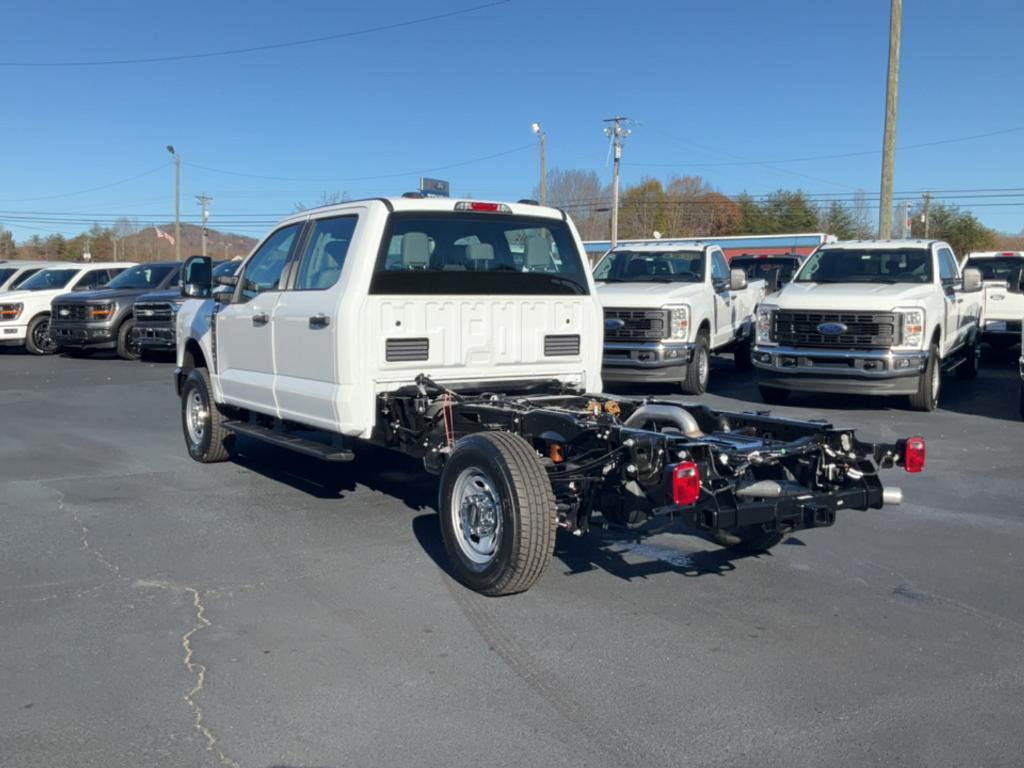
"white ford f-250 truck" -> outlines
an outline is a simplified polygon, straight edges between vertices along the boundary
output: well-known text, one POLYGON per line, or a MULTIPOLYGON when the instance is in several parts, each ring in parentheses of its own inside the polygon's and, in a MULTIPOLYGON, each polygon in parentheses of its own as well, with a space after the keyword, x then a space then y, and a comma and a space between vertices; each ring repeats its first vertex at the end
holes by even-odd
POLYGON ((964 267, 978 269, 982 276, 984 288, 981 325, 981 339, 1002 353, 1020 341, 1024 311, 1024 296, 1008 290, 1008 283, 1024 265, 1024 252, 977 252, 969 254, 964 267))
POLYGON ((634 525, 658 514, 673 515, 695 533, 731 546, 765 549, 792 530, 833 525, 838 510, 876 508, 899 501, 899 489, 882 488, 877 470, 898 465, 914 473, 925 466, 925 440, 915 436, 887 446, 863 443, 848 429, 751 413, 720 412, 703 406, 592 395, 601 389, 602 312, 577 232, 563 211, 538 206, 415 197, 353 201, 301 213, 285 220, 255 248, 236 276, 217 278, 230 291, 214 292, 209 257, 191 257, 183 268, 183 305, 177 316, 177 386, 186 448, 200 463, 226 460, 235 436, 253 438, 329 461, 346 461, 370 444, 420 459, 426 471, 440 475, 438 507, 442 537, 456 576, 468 586, 490 596, 525 591, 540 577, 553 553, 556 530, 584 533, 597 510, 607 524, 634 525))
POLYGON ((754 309, 764 294, 765 281, 756 281, 749 286, 744 270, 730 270, 720 246, 688 245, 645 245, 616 248, 608 252, 593 270, 600 299, 604 307, 605 331, 603 379, 616 382, 672 382, 687 394, 703 394, 708 387, 711 353, 732 351, 738 369, 749 370, 754 309))
POLYGON ((805 263, 794 279, 760 306, 757 313, 757 338, 754 356, 762 398, 769 403, 782 403, 791 391, 908 396, 912 409, 930 411, 938 405, 942 372, 954 369, 963 379, 976 377, 980 359, 979 319, 981 303, 981 275, 975 268, 961 272, 951 247, 944 242, 915 240, 837 242, 820 247, 805 263))

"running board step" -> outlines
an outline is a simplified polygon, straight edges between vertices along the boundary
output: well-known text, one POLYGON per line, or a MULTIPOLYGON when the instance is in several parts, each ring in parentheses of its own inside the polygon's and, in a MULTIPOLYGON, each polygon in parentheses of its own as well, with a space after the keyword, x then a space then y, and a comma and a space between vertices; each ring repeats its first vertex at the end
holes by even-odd
POLYGON ((281 430, 262 426, 243 421, 228 421, 223 424, 224 428, 236 434, 247 436, 281 447, 318 458, 326 461, 343 462, 352 461, 355 457, 353 451, 297 436, 281 430))

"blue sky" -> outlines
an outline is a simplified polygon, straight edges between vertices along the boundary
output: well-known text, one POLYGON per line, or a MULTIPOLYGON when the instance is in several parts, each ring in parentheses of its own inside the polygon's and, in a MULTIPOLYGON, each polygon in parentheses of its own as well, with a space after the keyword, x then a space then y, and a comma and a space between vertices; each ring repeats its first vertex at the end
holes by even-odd
MULTIPOLYGON (((61 223, 71 215, 106 219, 127 213, 143 224, 173 220, 173 168, 164 145, 175 144, 183 159, 183 219, 199 220, 194 194, 213 196, 211 227, 258 235, 299 201, 313 204, 324 191, 359 197, 415 189, 421 170, 450 166, 427 174, 451 180, 454 194, 513 200, 528 195, 536 183, 538 154, 530 122, 540 120, 548 136, 548 167, 584 168, 610 178, 602 119, 620 113, 636 119, 622 165, 626 184, 647 175, 700 174, 725 193, 764 193, 782 187, 849 196, 858 187, 877 194, 880 155, 764 165, 720 165, 875 150, 881 142, 890 0, 804 0, 691 2, 512 0, 472 13, 334 41, 234 56, 125 66, 63 67, 0 66, 4 109, 0 118, 0 221, 21 240, 33 234, 75 233, 86 227, 61 223), (19 212, 41 212, 54 221, 18 222, 19 212), (143 173, 138 179, 81 194, 143 173)), ((284 42, 406 21, 480 5, 488 0, 370 3, 312 1, 139 3, 119 0, 97 4, 55 0, 6 6, 0 62, 71 61, 169 56, 284 42)), ((1024 4, 1015 0, 905 0, 898 144, 903 146, 1024 127, 1022 93, 1024 4)), ((896 191, 1024 187, 1024 129, 980 139, 901 151, 896 159, 896 191)), ((1014 233, 1024 227, 1023 196, 958 200, 991 226, 1014 233)))

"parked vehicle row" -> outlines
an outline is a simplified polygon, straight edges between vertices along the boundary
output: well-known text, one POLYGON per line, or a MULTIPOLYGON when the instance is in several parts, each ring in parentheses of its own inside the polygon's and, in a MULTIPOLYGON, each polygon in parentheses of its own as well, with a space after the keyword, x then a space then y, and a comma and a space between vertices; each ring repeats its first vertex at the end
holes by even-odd
MULTIPOLYGON (((440 476, 439 514, 442 539, 459 580, 489 596, 522 592, 536 582, 552 557, 557 528, 583 535, 599 510, 605 524, 634 526, 658 515, 671 515, 694 533, 732 547, 761 550, 777 545, 789 531, 833 525, 840 510, 877 508, 900 501, 899 489, 882 488, 878 470, 897 467, 918 473, 925 464, 925 441, 915 436, 886 445, 861 442, 850 429, 756 413, 735 413, 656 399, 612 398, 602 393, 602 292, 620 288, 612 282, 598 289, 574 226, 562 211, 527 203, 513 204, 414 198, 349 201, 287 218, 256 247, 237 276, 218 279, 227 290, 215 295, 210 259, 192 256, 183 269, 183 303, 178 313, 176 386, 187 453, 198 462, 224 461, 238 435, 332 461, 350 461, 366 444, 384 447, 421 460, 425 471, 440 476)), ((649 289, 629 283, 614 298, 638 304, 668 302, 669 312, 647 319, 668 341, 688 345, 690 366, 697 352, 739 342, 737 329, 748 323, 758 289, 724 268, 719 249, 673 247, 669 252, 642 249, 625 258, 622 275, 659 276, 649 289)), ((613 260, 603 278, 619 276, 613 260)))

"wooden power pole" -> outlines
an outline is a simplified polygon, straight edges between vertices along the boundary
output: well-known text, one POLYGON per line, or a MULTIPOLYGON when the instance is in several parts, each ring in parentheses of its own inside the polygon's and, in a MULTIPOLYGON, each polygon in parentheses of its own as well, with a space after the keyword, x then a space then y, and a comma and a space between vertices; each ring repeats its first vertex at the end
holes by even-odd
POLYGON ((901 26, 902 16, 902 0, 891 0, 890 38, 883 147, 882 173, 879 218, 879 238, 888 239, 892 234, 892 203, 896 134, 897 111, 899 80, 901 26))

